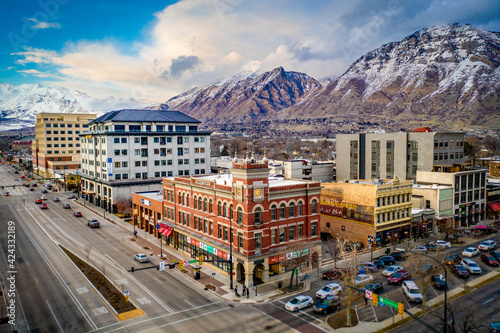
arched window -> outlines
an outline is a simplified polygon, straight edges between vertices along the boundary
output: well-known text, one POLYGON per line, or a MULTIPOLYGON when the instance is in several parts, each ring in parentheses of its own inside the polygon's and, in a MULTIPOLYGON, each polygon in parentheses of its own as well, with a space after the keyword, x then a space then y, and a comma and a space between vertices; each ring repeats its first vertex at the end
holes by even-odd
POLYGON ((213 213, 213 201, 211 198, 209 201, 209 213, 213 213))
POLYGON ((280 219, 282 219, 286 218, 286 214, 285 209, 286 211, 286 206, 283 202, 280 206, 280 219))
POLYGON ((302 216, 303 214, 303 206, 302 201, 300 201, 298 202, 297 211, 297 216, 302 216))
POLYGON ((202 196, 198 197, 198 209, 201 210, 202 210, 202 197, 200 197, 202 196))
POLYGON ((230 204, 229 209, 229 216, 232 221, 233 219, 233 204, 230 204))
POLYGON ((228 217, 228 210, 227 203, 224 203, 223 206, 223 215, 224 217, 228 217))
POLYGON ((187 194, 186 199, 186 203, 187 207, 190 207, 190 196, 191 195, 187 194))
POLYGON ((186 199, 185 201, 186 197, 184 193, 182 196, 182 205, 185 205, 185 203, 186 199))
POLYGON ((182 202, 182 193, 180 192, 178 192, 178 203, 181 204, 182 202))
POLYGON ((220 216, 222 216, 222 208, 220 200, 217 205, 217 209, 218 211, 217 215, 220 216))
POLYGON ((194 196, 194 209, 197 209, 197 198, 198 197, 194 196))
POLYGON ((290 218, 295 216, 295 205, 292 201, 289 206, 289 216, 290 218))
POLYGON ((237 223, 243 223, 243 209, 240 207, 238 207, 237 212, 237 223))
POLYGON ((272 220, 276 220, 277 218, 277 209, 275 205, 274 204, 271 208, 271 218, 272 220))
POLYGON ((206 197, 204 200, 203 210, 205 213, 208 209, 208 201, 206 197))
POLYGON ((311 204, 311 214, 316 214, 317 212, 317 201, 318 200, 314 199, 311 204))
POLYGON ((254 212, 254 223, 257 224, 262 224, 262 209, 259 207, 257 207, 254 212))

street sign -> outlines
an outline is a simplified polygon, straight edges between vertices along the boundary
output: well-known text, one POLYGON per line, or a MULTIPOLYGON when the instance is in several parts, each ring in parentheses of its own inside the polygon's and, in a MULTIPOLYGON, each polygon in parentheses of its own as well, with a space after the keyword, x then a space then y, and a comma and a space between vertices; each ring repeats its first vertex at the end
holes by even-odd
POLYGON ((155 226, 156 230, 159 230, 160 226, 160 224, 158 224, 155 226))
POLYGON ((196 259, 195 260, 191 260, 187 262, 190 264, 195 263, 199 261, 196 259))
POLYGON ((212 273, 212 277, 215 277, 216 273, 214 273, 216 272, 212 273))
POLYGON ((82 198, 87 198, 87 195, 82 195, 82 198))
POLYGON ((130 295, 129 290, 124 290, 124 294, 125 296, 129 296, 130 295))
POLYGON ((368 290, 366 290, 365 295, 366 298, 368 299, 372 299, 373 294, 372 291, 368 290))
POLYGON ((399 308, 399 303, 397 302, 391 301, 391 300, 380 297, 379 298, 379 303, 381 303, 397 309, 399 308))
MULTIPOLYGON (((185 266, 189 265, 189 261, 188 260, 184 260, 183 262, 185 266)), ((195 261, 196 261, 196 260, 195 259, 195 261)))
POLYGON ((373 242, 373 236, 368 235, 368 242, 371 243, 373 242))
POLYGON ((163 262, 160 262, 159 266, 159 270, 162 271, 166 270, 165 269, 165 262, 161 261, 163 262))

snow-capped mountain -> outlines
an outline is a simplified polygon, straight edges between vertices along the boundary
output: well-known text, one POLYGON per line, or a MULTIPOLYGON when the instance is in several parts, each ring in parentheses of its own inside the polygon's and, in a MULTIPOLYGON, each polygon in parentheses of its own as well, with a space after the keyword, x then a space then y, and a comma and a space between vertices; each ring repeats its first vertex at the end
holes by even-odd
POLYGON ((334 116, 339 119, 364 120, 396 119, 408 121, 416 120, 429 122, 445 129, 459 129, 469 126, 496 128, 500 127, 500 33, 490 32, 467 25, 454 24, 420 30, 398 42, 388 43, 364 55, 352 64, 348 70, 338 79, 308 98, 302 103, 287 110, 289 115, 304 117, 317 117, 334 116))
POLYGON ((281 67, 261 74, 249 72, 240 73, 235 76, 219 80, 208 86, 194 88, 169 100, 164 104, 160 105, 159 108, 176 110, 184 112, 193 117, 208 123, 225 123, 229 121, 250 121, 267 117, 271 117, 281 110, 289 107, 299 102, 312 91, 321 88, 321 83, 305 74, 296 72, 288 72, 281 67))
POLYGON ((100 114, 107 111, 129 108, 133 108, 144 107, 143 103, 130 99, 119 99, 113 98, 99 99, 93 98, 82 92, 60 87, 54 88, 42 86, 38 84, 24 84, 17 86, 6 84, 0 84, 0 131, 11 129, 16 129, 30 126, 34 126, 36 119, 36 114, 42 112, 65 113, 95 113, 100 114))

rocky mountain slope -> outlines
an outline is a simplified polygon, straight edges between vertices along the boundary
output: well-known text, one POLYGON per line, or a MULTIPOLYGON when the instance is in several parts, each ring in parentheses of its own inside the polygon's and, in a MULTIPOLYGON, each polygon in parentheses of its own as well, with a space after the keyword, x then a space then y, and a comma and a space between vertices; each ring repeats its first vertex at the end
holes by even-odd
POLYGON ((101 99, 92 98, 86 94, 79 91, 59 87, 53 88, 45 87, 38 84, 24 84, 17 86, 6 84, 0 84, 0 131, 21 128, 34 125, 37 113, 42 112, 69 113, 101 113, 107 111, 128 108, 133 108, 142 107, 143 104, 132 99, 117 99, 113 98, 101 99))
POLYGON ((173 98, 159 107, 163 109, 169 109, 182 111, 195 118, 210 124, 233 122, 248 122, 275 117, 280 111, 298 103, 306 96, 315 90, 323 88, 321 83, 305 74, 296 72, 288 72, 281 67, 258 75, 254 73, 241 73, 231 78, 219 81, 205 87, 195 88, 173 98))

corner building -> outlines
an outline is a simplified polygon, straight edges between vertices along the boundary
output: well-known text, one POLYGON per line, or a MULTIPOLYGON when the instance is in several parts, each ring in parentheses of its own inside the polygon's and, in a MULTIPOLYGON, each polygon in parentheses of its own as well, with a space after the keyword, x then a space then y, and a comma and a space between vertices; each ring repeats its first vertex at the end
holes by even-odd
MULTIPOLYGON (((205 176, 164 178, 163 183, 163 227, 173 231, 165 240, 170 246, 190 254, 194 259, 201 255, 206 260, 214 260, 213 266, 225 274, 229 274, 229 265, 221 260, 231 260, 230 247, 232 237, 234 274, 235 280, 250 287, 262 283, 286 279, 291 274, 284 262, 293 255, 299 244, 302 253, 309 258, 307 266, 301 267, 302 272, 318 266, 321 250, 319 232, 320 215, 319 210, 321 187, 319 182, 292 180, 270 177, 267 159, 260 161, 248 158, 243 160, 233 159, 230 174, 214 174, 205 176)), ((134 200, 134 209, 140 206, 134 200)), ((141 219, 140 227, 146 227, 141 219)))

